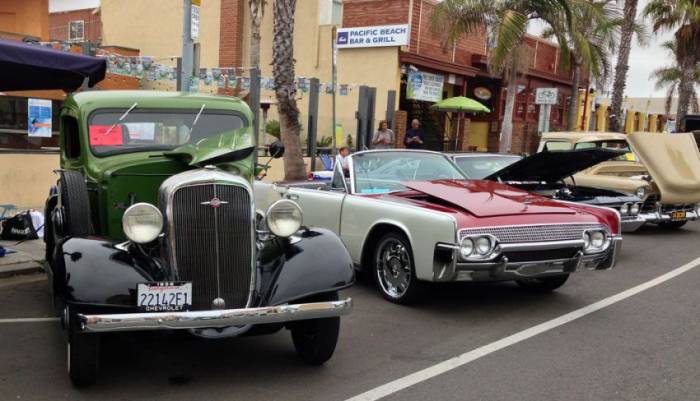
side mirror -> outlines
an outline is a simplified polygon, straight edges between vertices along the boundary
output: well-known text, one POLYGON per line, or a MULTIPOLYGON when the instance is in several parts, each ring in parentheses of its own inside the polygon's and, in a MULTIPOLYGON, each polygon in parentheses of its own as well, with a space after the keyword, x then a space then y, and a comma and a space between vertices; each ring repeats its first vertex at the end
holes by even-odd
POLYGON ((270 155, 274 158, 279 158, 283 156, 285 151, 285 147, 280 141, 276 141, 271 144, 270 143, 269 149, 270 155))

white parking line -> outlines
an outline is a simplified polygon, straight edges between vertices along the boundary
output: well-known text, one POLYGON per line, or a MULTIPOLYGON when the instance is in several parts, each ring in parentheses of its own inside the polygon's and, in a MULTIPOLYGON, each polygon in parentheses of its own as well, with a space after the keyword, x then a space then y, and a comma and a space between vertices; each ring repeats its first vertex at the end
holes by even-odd
POLYGON ((700 257, 690 262, 656 278, 594 303, 496 341, 457 356, 390 382, 348 399, 347 401, 372 401, 380 399, 422 382, 465 365, 490 354, 548 331, 607 307, 654 287, 682 274, 700 265, 700 257))
POLYGON ((48 318, 22 318, 4 319, 0 319, 0 324, 17 323, 30 323, 53 322, 57 322, 61 320, 57 317, 50 317, 48 318))

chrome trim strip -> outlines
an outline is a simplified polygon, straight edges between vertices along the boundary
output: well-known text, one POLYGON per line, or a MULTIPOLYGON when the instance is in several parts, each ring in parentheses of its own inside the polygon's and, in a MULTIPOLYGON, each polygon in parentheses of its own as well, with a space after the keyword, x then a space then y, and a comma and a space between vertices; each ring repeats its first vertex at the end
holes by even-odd
POLYGON ((543 250, 547 250, 565 248, 582 248, 584 244, 583 238, 580 240, 571 240, 561 241, 541 242, 521 243, 507 244, 500 244, 501 252, 514 251, 543 250))
POLYGON ((89 332, 107 332, 153 330, 170 329, 174 330, 183 329, 210 328, 273 323, 281 323, 301 320, 337 317, 349 314, 354 306, 351 297, 344 300, 253 308, 183 312, 141 313, 91 315, 78 314, 82 330, 89 332))
POLYGON ((179 276, 175 254, 175 242, 173 234, 173 216, 172 203, 174 195, 180 188, 193 186, 218 184, 225 185, 236 185, 245 188, 249 195, 250 202, 251 236, 251 277, 246 307, 250 306, 255 288, 256 282, 256 269, 257 257, 255 213, 256 213, 254 193, 251 183, 244 178, 219 169, 203 168, 184 172, 170 177, 161 184, 159 191, 159 207, 165 206, 164 225, 167 229, 167 242, 169 247, 168 260, 173 272, 174 280, 179 276))

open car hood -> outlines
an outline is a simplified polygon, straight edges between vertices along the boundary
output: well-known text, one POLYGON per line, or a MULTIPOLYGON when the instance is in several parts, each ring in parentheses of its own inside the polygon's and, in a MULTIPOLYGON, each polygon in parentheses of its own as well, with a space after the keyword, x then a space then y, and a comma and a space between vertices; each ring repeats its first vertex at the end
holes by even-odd
POLYGON ((580 171, 584 170, 597 164, 625 154, 625 152, 607 149, 594 148, 568 151, 551 151, 541 152, 522 159, 486 177, 487 180, 518 181, 556 182, 571 176, 580 171))
POLYGON ((177 158, 182 160, 192 166, 196 165, 201 166, 208 164, 214 165, 232 162, 243 159, 251 155, 255 148, 250 131, 249 127, 244 127, 237 130, 229 131, 200 140, 194 143, 189 143, 170 151, 164 153, 165 156, 177 158))
POLYGON ((690 204, 700 202, 700 152, 693 135, 689 133, 681 134, 663 134, 641 133, 637 132, 628 135, 628 141, 649 172, 660 191, 661 199, 664 203, 675 204, 690 204))
POLYGON ((431 181, 417 181, 401 182, 407 187, 458 207, 480 217, 486 217, 528 214, 572 214, 576 213, 573 209, 564 204, 547 199, 510 186, 491 181, 477 180, 435 180, 431 181))

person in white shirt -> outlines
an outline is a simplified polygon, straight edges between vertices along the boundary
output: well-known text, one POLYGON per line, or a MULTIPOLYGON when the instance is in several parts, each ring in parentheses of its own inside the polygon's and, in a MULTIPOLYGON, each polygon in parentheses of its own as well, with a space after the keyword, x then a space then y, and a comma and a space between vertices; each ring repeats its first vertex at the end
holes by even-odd
POLYGON ((339 148, 339 152, 336 158, 337 163, 341 163, 340 164, 344 171, 348 172, 348 159, 351 152, 350 151, 349 147, 345 146, 339 148))

